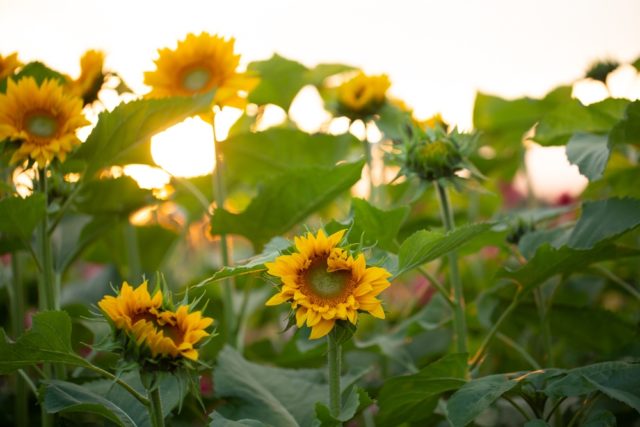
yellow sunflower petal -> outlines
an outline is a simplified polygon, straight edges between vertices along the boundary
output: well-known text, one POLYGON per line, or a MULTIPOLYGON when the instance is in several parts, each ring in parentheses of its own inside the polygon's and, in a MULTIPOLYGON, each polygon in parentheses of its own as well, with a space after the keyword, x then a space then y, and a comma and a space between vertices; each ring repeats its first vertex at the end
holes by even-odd
POLYGON ((323 319, 312 327, 311 333, 309 337, 311 339, 317 339, 322 337, 328 334, 332 329, 336 321, 332 319, 329 320, 323 319))

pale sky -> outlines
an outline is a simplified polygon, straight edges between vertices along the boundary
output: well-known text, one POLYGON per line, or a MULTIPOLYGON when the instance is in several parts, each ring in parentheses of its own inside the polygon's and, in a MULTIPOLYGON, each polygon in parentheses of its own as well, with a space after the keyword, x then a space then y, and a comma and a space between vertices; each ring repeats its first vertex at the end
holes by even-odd
POLYGON ((134 89, 143 94, 142 72, 152 69, 157 48, 172 47, 189 32, 207 31, 235 37, 237 51, 243 55, 243 63, 267 58, 274 52, 311 66, 321 62, 341 62, 359 66, 369 73, 388 73, 393 81, 392 94, 406 100, 421 117, 440 111, 450 121, 467 128, 471 122, 471 110, 476 89, 505 96, 542 95, 555 85, 575 80, 594 59, 611 57, 624 62, 640 57, 640 0, 555 0, 423 1, 327 0, 314 2, 298 0, 247 1, 183 0, 179 1, 103 0, 0 0, 0 54, 18 51, 22 61, 39 59, 71 75, 77 74, 79 57, 88 48, 98 48, 107 51, 107 66, 121 73, 134 89))

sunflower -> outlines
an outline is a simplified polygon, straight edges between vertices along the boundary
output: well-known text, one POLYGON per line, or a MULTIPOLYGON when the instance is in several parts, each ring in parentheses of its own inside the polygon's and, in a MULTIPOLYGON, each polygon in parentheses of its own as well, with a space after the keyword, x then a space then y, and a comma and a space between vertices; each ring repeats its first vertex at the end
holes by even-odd
POLYGON ((163 299, 162 291, 158 290, 152 297, 147 288, 147 281, 145 281, 134 290, 127 282, 124 282, 119 293, 116 297, 112 296, 106 296, 97 304, 100 308, 111 320, 117 328, 129 332, 134 332, 134 328, 139 322, 147 323, 158 318, 163 299))
POLYGON ((153 326, 148 323, 140 328, 137 334, 138 342, 144 341, 151 351, 153 357, 161 356, 174 358, 181 357, 187 358, 193 360, 197 360, 199 355, 194 346, 210 334, 204 330, 213 323, 213 319, 208 317, 203 317, 200 311, 189 313, 188 306, 182 305, 174 312, 167 311, 162 313, 157 320, 157 324, 153 326))
POLYGON ((17 59, 17 52, 4 57, 0 54, 0 81, 7 77, 13 74, 17 68, 23 64, 17 59))
POLYGON ((78 98, 64 92, 64 88, 55 80, 46 80, 39 86, 33 77, 27 77, 15 82, 9 78, 6 94, 0 94, 0 141, 7 139, 16 142, 19 146, 11 158, 12 163, 18 162, 30 158, 38 162, 39 167, 44 168, 55 156, 61 161, 65 160, 67 154, 80 142, 75 133, 76 129, 89 123, 82 114, 82 101, 78 98))
POLYGON ((282 285, 278 293, 265 303, 269 306, 290 302, 295 313, 297 327, 301 327, 305 324, 312 328, 310 338, 315 339, 325 336, 332 330, 337 320, 347 320, 353 324, 357 324, 358 312, 367 312, 380 319, 385 317, 381 301, 375 297, 390 285, 388 278, 392 275, 381 267, 367 267, 365 257, 361 254, 354 258, 348 251, 338 246, 344 235, 345 229, 328 236, 321 229, 315 236, 310 232, 304 237, 295 237, 296 252, 280 256, 272 263, 265 263, 269 274, 280 278, 282 285))
POLYGON ((80 58, 81 73, 77 80, 70 79, 68 85, 68 89, 71 94, 82 98, 85 104, 89 104, 95 101, 100 90, 105 80, 105 75, 103 70, 105 55, 103 52, 95 50, 89 50, 80 58))
POLYGON ((159 58, 155 61, 156 71, 145 72, 144 82, 152 88, 147 97, 188 96, 203 93, 216 89, 214 104, 221 106, 229 106, 243 108, 246 104, 246 100, 243 96, 257 85, 259 79, 236 71, 239 64, 240 55, 234 54, 234 38, 226 39, 203 32, 199 35, 188 34, 185 40, 179 41, 175 50, 165 48, 159 50, 159 58))
POLYGON ((135 290, 125 281, 118 296, 106 296, 97 304, 113 323, 117 329, 124 331, 133 341, 138 346, 146 346, 151 352, 152 358, 161 357, 198 359, 198 351, 193 347, 199 342, 210 334, 204 330, 213 323, 213 318, 203 317, 200 311, 190 313, 187 305, 180 305, 176 311, 162 309, 163 295, 159 289, 152 297, 147 289, 146 280, 135 290))
POLYGON ((340 111, 348 117, 352 119, 362 118, 376 113, 383 104, 386 98, 386 92, 391 83, 387 75, 368 76, 361 72, 347 82, 338 87, 338 102, 340 111))

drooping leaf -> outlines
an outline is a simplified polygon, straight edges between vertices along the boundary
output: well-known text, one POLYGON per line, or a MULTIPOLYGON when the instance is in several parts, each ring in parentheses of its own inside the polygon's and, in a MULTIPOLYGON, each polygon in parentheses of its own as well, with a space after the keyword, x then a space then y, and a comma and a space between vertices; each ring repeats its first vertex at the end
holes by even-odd
POLYGON ((335 135, 317 134, 313 135, 294 129, 272 128, 265 131, 254 133, 240 133, 220 143, 221 149, 225 157, 227 174, 230 180, 239 181, 243 183, 258 183, 268 178, 289 170, 310 167, 329 167, 344 159, 349 150, 357 141, 351 134, 335 135))
POLYGON ((352 186, 360 177, 363 161, 336 166, 332 168, 311 168, 288 171, 266 182, 257 195, 243 212, 234 214, 221 209, 215 209, 212 220, 212 233, 240 234, 250 239, 257 251, 271 238, 284 233, 318 209, 352 186))
POLYGON ((640 362, 605 362, 578 368, 568 371, 567 375, 550 382, 545 391, 548 396, 556 398, 585 395, 595 391, 599 391, 611 398, 622 402, 640 412, 640 362))
MULTIPOLYGON (((229 347, 225 347, 219 354, 217 367, 214 372, 214 381, 216 385, 216 394, 228 403, 215 409, 228 420, 259 420, 267 425, 304 427, 313 425, 315 417, 313 410, 317 402, 328 402, 328 387, 324 370, 307 369, 301 370, 285 369, 260 365, 247 361, 237 352, 229 347)), ((341 381, 342 390, 349 388, 360 375, 356 374, 343 377, 341 381)), ((214 426, 223 425, 215 423, 214 426)))
POLYGON ((249 95, 249 101, 258 105, 271 104, 277 105, 287 111, 296 95, 307 82, 305 76, 308 68, 298 62, 287 59, 275 53, 270 59, 263 61, 257 61, 253 62, 248 65, 248 70, 256 74, 260 77, 260 81, 257 87, 253 89, 249 95))
POLYGON ((44 362, 61 363, 79 366, 88 366, 89 364, 86 360, 74 353, 71 346, 71 321, 69 315, 63 311, 44 311, 34 315, 32 328, 26 332, 13 343, 9 341, 3 330, 0 330, 0 374, 5 374, 13 372, 19 369, 44 362))
POLYGON ((524 291, 528 291, 552 277, 558 274, 567 274, 582 270, 588 265, 605 260, 618 259, 640 255, 640 250, 619 246, 606 242, 587 250, 579 250, 564 246, 557 249, 547 243, 539 247, 533 258, 521 268, 515 271, 504 269, 498 276, 513 280, 522 286, 524 291))
POLYGON ((577 249, 589 249, 594 247, 597 243, 607 239, 611 239, 631 230, 640 225, 640 200, 629 198, 613 198, 609 199, 591 202, 585 202, 582 209, 582 214, 575 226, 568 240, 568 246, 577 249))
POLYGON ((378 403, 380 410, 378 416, 377 425, 384 426, 392 426, 397 425, 398 420, 417 422, 429 417, 433 411, 441 394, 448 391, 456 390, 465 384, 467 373, 467 354, 451 354, 425 367, 417 374, 392 378, 385 382, 378 396, 378 403))
POLYGON ((485 233, 492 227, 492 223, 481 223, 477 224, 472 224, 459 227, 450 232, 445 234, 433 231, 421 230, 413 234, 402 243, 398 253, 399 257, 398 270, 395 274, 396 277, 403 273, 408 271, 427 262, 434 260, 468 243, 473 239, 480 236, 485 233))
POLYGON ((471 422, 501 396, 511 390, 518 385, 519 379, 509 375, 503 374, 496 374, 483 377, 473 380, 465 384, 457 391, 453 395, 447 402, 447 412, 449 420, 453 427, 463 427, 471 422))
POLYGON ((396 251, 398 247, 395 242, 399 231, 409 212, 409 206, 401 207, 389 210, 383 210, 379 209, 362 199, 353 198, 352 201, 353 223, 350 233, 350 239, 353 241, 359 241, 362 236, 363 242, 366 246, 376 245, 381 248, 391 251, 396 251))
POLYGON ((101 113, 97 124, 85 142, 71 158, 86 160, 86 174, 91 176, 101 168, 122 163, 125 159, 128 164, 133 162, 129 154, 138 148, 140 144, 147 142, 155 134, 192 116, 205 112, 212 105, 213 93, 182 98, 143 99, 121 104, 112 111, 101 113))
POLYGON ((30 243, 31 237, 35 229, 46 214, 46 204, 44 195, 40 193, 34 193, 27 198, 13 197, 8 197, 0 200, 0 234, 19 239, 23 246, 27 247, 30 243))
POLYGON ((543 146, 566 144, 574 133, 585 133, 606 134, 622 118, 625 109, 629 102, 628 100, 610 98, 603 101, 586 106, 575 99, 571 101, 560 105, 541 119, 536 128, 534 140, 543 146))
POLYGON ((70 382, 55 380, 50 380, 46 384, 43 404, 48 413, 63 413, 86 412, 96 414, 103 417, 119 426, 126 427, 139 427, 128 414, 115 404, 109 400, 97 394, 92 392, 85 387, 70 382))
POLYGON ((578 166, 581 174, 587 177, 591 182, 601 178, 608 162, 610 153, 607 136, 587 133, 576 133, 568 141, 566 151, 567 157, 570 163, 578 166))

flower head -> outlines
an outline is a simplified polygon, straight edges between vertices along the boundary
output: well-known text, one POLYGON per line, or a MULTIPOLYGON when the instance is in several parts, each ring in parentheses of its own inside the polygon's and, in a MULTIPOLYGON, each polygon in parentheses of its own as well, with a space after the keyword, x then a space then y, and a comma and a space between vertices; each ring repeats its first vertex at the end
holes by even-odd
POLYGON ((18 162, 30 158, 38 162, 39 167, 42 168, 56 157, 61 161, 65 160, 67 154, 80 142, 75 133, 76 129, 89 123, 82 114, 82 101, 78 98, 64 92, 64 88, 55 80, 46 80, 39 86, 33 77, 24 77, 16 83, 9 78, 6 93, 0 95, 0 141, 7 139, 20 144, 11 159, 11 163, 18 162))
POLYGON ((190 312, 188 305, 181 305, 174 311, 163 308, 163 298, 162 291, 158 290, 152 296, 148 291, 146 281, 134 290, 126 281, 117 296, 106 296, 97 304, 111 321, 117 330, 124 332, 125 339, 139 347, 147 348, 153 358, 166 358, 173 359, 184 358, 192 360, 197 360, 199 356, 196 346, 202 339, 210 335, 205 329, 213 323, 213 318, 203 317, 200 311, 190 312))
POLYGON ((105 80, 105 74, 103 70, 105 56, 104 52, 93 50, 89 50, 80 58, 81 73, 78 78, 69 82, 68 89, 70 93, 83 99, 84 104, 89 104, 96 100, 99 92, 105 80))
POLYGON ((328 236, 321 230, 315 235, 308 233, 305 237, 295 237, 296 252, 280 256, 272 263, 267 263, 268 273, 281 279, 282 285, 278 293, 267 301, 265 305, 275 305, 290 301, 295 313, 297 327, 301 327, 305 324, 312 328, 310 338, 315 339, 328 334, 333 328, 338 320, 348 321, 356 325, 359 312, 367 312, 380 319, 385 317, 381 301, 375 297, 390 285, 388 278, 392 275, 381 267, 367 267, 363 254, 353 257, 347 250, 338 246, 344 235, 345 229, 328 236))
POLYGON ((236 71, 239 64, 240 55, 234 53, 234 38, 226 39, 203 32, 199 35, 188 34, 184 40, 179 41, 175 50, 165 48, 159 50, 159 57, 155 62, 157 70, 145 72, 144 82, 152 88, 147 97, 189 96, 202 93, 216 89, 214 102, 216 105, 243 108, 246 104, 245 94, 256 86, 258 79, 236 71))
POLYGON ((15 70, 23 64, 18 60, 17 53, 14 53, 4 57, 0 54, 0 80, 1 80, 13 74, 14 74, 15 70))
POLYGON ((350 80, 338 87, 338 107, 341 113, 352 119, 357 119, 366 117, 376 113, 384 103, 386 98, 386 92, 391 83, 387 75, 368 76, 361 72, 350 80))

